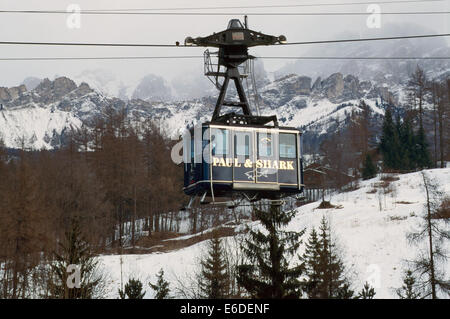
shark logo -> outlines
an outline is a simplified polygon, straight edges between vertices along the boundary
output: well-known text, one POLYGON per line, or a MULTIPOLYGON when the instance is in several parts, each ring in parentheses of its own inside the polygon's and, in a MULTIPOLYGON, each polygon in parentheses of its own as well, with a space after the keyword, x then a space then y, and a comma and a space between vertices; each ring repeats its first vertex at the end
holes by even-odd
POLYGON ((259 140, 263 143, 267 144, 267 143, 271 142, 271 139, 267 137, 263 137, 265 138, 262 138, 259 140))
POLYGON ((271 175, 276 173, 276 170, 264 168, 263 169, 259 169, 255 168, 255 169, 246 172, 245 174, 249 180, 253 180, 254 176, 258 177, 256 178, 262 177, 266 178, 270 177, 267 175, 271 175))

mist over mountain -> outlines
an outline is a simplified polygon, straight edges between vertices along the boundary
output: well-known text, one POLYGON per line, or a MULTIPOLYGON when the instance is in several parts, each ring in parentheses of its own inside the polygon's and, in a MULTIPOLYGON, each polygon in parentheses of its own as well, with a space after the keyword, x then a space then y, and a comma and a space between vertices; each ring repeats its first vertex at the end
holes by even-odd
POLYGON ((32 90, 38 86, 41 83, 42 79, 35 77, 26 77, 21 84, 25 85, 28 90, 32 90))
MULTIPOLYGON (((327 77, 332 74, 338 72, 345 74, 351 74, 363 80, 377 80, 390 78, 392 82, 399 83, 406 79, 414 70, 418 63, 424 70, 434 70, 438 73, 450 67, 450 61, 446 60, 297 60, 289 63, 276 72, 277 77, 292 73, 307 75, 313 78, 322 77, 327 77)), ((299 56, 319 56, 324 57, 329 56, 344 57, 450 57, 450 48, 445 38, 417 38, 411 39, 357 42, 317 45, 300 52, 299 56)), ((435 34, 439 32, 412 24, 387 24, 379 29, 367 29, 360 33, 350 31, 330 37, 334 39, 350 39, 400 36, 435 34)))
POLYGON ((134 89, 137 84, 129 81, 125 82, 116 75, 113 70, 99 69, 91 69, 87 70, 84 70, 80 73, 74 77, 74 81, 79 84, 83 82, 88 83, 94 89, 98 92, 106 96, 111 97, 115 97, 119 98, 123 100, 128 100, 131 96, 134 89))
MULTIPOLYGON (((59 77, 53 80, 30 77, 24 80, 24 85, 8 88, 0 88, 0 136, 8 147, 18 148, 23 140, 32 148, 56 148, 63 145, 65 133, 83 126, 92 127, 96 118, 104 116, 108 108, 119 110, 125 109, 129 118, 137 122, 150 118, 164 127, 168 136, 175 138, 189 125, 210 120, 219 90, 204 76, 201 68, 195 71, 183 73, 170 81, 151 73, 133 81, 121 79, 111 70, 96 69, 82 71, 74 79, 59 77)), ((254 70, 260 110, 262 115, 277 115, 281 124, 304 129, 305 145, 317 146, 331 135, 347 126, 351 114, 361 112, 359 104, 362 99, 371 108, 373 132, 379 131, 386 104, 402 108, 406 102, 407 80, 419 64, 423 68, 428 78, 442 81, 450 77, 450 62, 445 60, 299 60, 288 64, 273 75, 265 70, 263 59, 254 59, 254 70)), ((319 56, 381 57, 450 56, 450 49, 443 37, 402 40, 344 43, 311 49, 304 55, 319 56)), ((427 34, 434 32, 412 25, 389 25, 380 30, 372 30, 360 35, 349 33, 338 35, 336 39, 383 36, 387 32, 398 35, 427 34)), ((251 79, 243 79, 244 88, 252 87, 251 79)), ((256 111, 255 100, 249 95, 252 111, 256 111)), ((233 98, 236 93, 231 84, 228 98, 233 98)), ((314 146, 310 151, 315 152, 314 146)))
MULTIPOLYGON (((170 97, 170 88, 162 78, 154 76, 146 76, 134 91, 131 99, 122 99, 105 95, 84 82, 78 84, 70 78, 60 77, 54 80, 44 79, 33 90, 27 90, 25 85, 9 88, 0 88, 0 137, 9 148, 20 148, 22 144, 35 149, 45 148, 49 149, 62 147, 67 133, 82 127, 93 128, 96 119, 106 116, 108 110, 125 111, 129 120, 139 122, 150 118, 161 126, 169 137, 177 138, 187 126, 210 120, 218 93, 216 89, 212 95, 208 97, 175 101, 163 100, 165 96, 170 97)), ((321 142, 337 132, 345 129, 349 123, 352 114, 361 112, 360 101, 362 100, 369 106, 372 119, 371 123, 375 142, 378 137, 386 105, 403 106, 407 90, 404 81, 396 82, 389 77, 376 80, 363 80, 351 74, 335 73, 325 78, 313 78, 308 76, 292 74, 270 81, 260 69, 260 82, 265 84, 258 88, 261 115, 277 115, 280 125, 296 127, 304 130, 305 151, 315 153, 321 142)), ((439 73, 440 67, 426 71, 440 79, 449 78, 450 68, 439 73)), ((251 107, 255 113, 255 104, 251 107)), ((429 107, 425 102, 425 109, 429 107)))
POLYGON ((171 89, 166 83, 163 77, 151 74, 149 74, 140 80, 140 82, 134 91, 131 97, 133 99, 139 99, 153 101, 170 101, 172 97, 171 89))

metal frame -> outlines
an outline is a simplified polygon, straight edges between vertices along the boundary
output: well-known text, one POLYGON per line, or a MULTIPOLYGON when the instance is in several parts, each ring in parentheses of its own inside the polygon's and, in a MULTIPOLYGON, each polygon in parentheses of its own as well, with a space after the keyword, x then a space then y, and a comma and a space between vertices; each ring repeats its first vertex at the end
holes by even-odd
MULTIPOLYGON (((192 45, 218 48, 218 52, 211 52, 207 49, 204 53, 204 73, 213 84, 220 90, 213 114, 210 122, 205 123, 209 128, 209 155, 212 159, 211 129, 227 129, 231 133, 229 137, 230 154, 234 159, 234 137, 235 131, 251 131, 253 156, 252 157, 254 176, 253 181, 235 181, 235 173, 233 164, 231 181, 224 181, 214 180, 213 173, 213 166, 209 164, 209 180, 199 181, 184 188, 185 190, 198 183, 209 182, 212 199, 215 203, 214 183, 238 183, 242 186, 248 183, 259 186, 253 189, 260 188, 260 192, 264 190, 263 184, 274 185, 279 189, 280 185, 293 186, 298 185, 299 191, 303 186, 301 182, 300 155, 300 141, 302 133, 294 128, 279 129, 277 116, 260 116, 256 82, 252 69, 254 68, 253 61, 254 57, 248 54, 249 47, 282 43, 286 42, 286 37, 282 36, 277 37, 250 30, 246 18, 244 26, 240 23, 236 23, 237 19, 231 20, 228 29, 205 37, 186 38, 185 45, 192 45), (258 155, 258 133, 263 132, 273 134, 279 134, 283 132, 296 134, 297 142, 297 184, 279 183, 279 175, 277 171, 276 181, 272 182, 258 181, 256 162, 258 155), (251 74, 251 84, 255 93, 254 100, 257 115, 253 115, 250 107, 250 103, 243 86, 241 79, 250 76, 246 74, 240 74, 239 67, 246 62, 243 73, 251 74), (230 81, 234 82, 239 101, 229 101, 225 99, 230 81), (221 113, 223 106, 242 108, 242 114, 231 112, 221 113), (213 63, 212 57, 217 58, 217 63, 213 63), (223 77, 223 83, 219 82, 219 77, 223 77), (272 121, 273 126, 269 125, 272 121)), ((251 195, 255 199, 260 196, 250 193, 240 192, 241 197, 251 195)), ((205 199, 206 191, 201 200, 205 199)), ((248 91, 249 87, 248 81, 246 81, 248 91)), ((203 142, 200 151, 203 152, 203 142)), ((196 156, 194 144, 194 158, 196 156)), ((274 156, 280 151, 276 150, 274 156)), ((267 187, 265 190, 270 191, 267 187)))

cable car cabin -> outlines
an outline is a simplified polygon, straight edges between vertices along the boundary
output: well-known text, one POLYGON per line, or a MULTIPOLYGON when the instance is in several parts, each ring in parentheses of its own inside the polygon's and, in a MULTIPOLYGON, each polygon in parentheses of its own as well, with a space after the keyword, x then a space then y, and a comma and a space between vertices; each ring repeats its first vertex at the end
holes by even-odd
POLYGON ((184 192, 188 195, 211 196, 214 202, 214 197, 231 197, 235 195, 244 193, 250 199, 258 199, 263 198, 274 199, 303 192, 303 174, 301 154, 301 133, 298 129, 252 125, 238 126, 205 123, 202 125, 191 129, 184 137, 184 192))

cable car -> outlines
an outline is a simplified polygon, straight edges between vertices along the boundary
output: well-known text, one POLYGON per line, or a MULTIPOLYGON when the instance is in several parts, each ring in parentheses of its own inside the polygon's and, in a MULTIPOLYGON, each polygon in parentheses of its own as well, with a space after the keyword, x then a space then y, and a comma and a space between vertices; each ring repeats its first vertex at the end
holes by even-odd
POLYGON ((289 195, 301 193, 303 189, 303 164, 301 154, 301 131, 295 128, 285 127, 270 127, 259 125, 225 125, 209 123, 203 123, 200 128, 192 129, 183 138, 184 156, 184 192, 191 196, 199 195, 203 197, 212 197, 213 201, 218 197, 232 197, 237 194, 244 195, 251 200, 257 200, 263 198, 274 199, 289 195))
MULTIPOLYGON (((273 36, 249 30, 246 17, 244 25, 237 18, 230 21, 226 30, 204 37, 186 37, 184 45, 192 45, 218 48, 217 57, 217 64, 212 63, 209 51, 205 50, 205 76, 214 77, 213 82, 220 91, 211 120, 188 130, 183 138, 184 170, 184 193, 191 196, 191 201, 197 196, 201 196, 202 200, 207 196, 212 197, 212 203, 218 197, 246 196, 248 200, 271 199, 275 200, 287 195, 297 194, 303 192, 303 169, 301 145, 301 131, 290 127, 279 127, 276 115, 264 116, 253 115, 241 79, 248 75, 240 75, 239 65, 255 58, 248 54, 248 47, 286 43, 286 36, 273 36), (234 82, 238 100, 230 100, 227 92, 229 84, 234 82), (240 108, 241 112, 221 113, 222 107, 240 108), (218 78, 224 78, 221 83, 218 78)), ((252 86, 256 90, 255 78, 252 86)))

